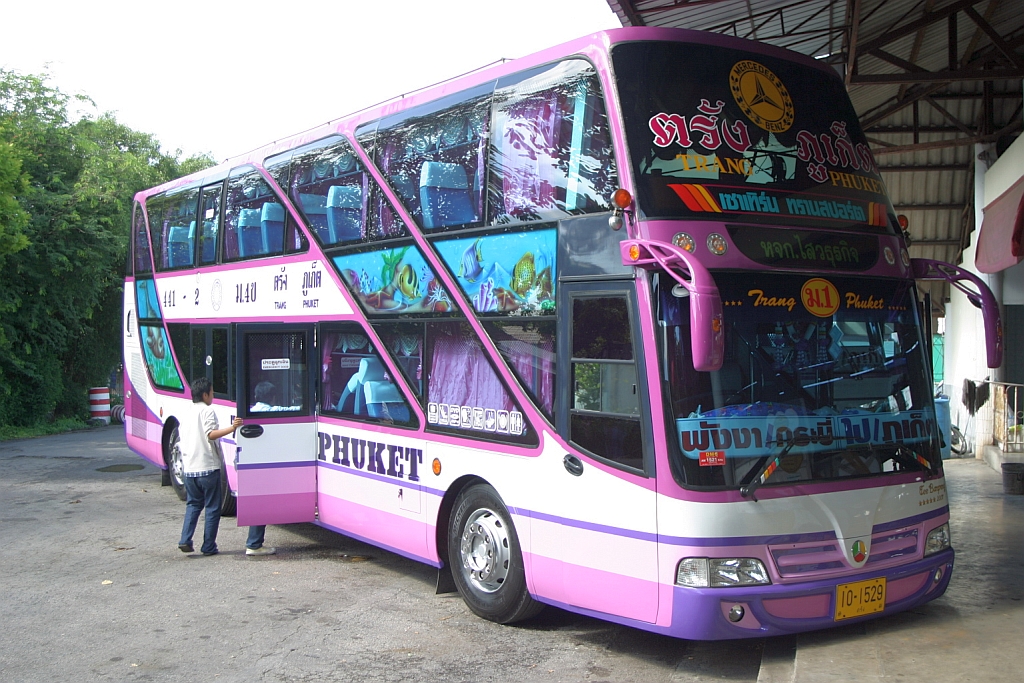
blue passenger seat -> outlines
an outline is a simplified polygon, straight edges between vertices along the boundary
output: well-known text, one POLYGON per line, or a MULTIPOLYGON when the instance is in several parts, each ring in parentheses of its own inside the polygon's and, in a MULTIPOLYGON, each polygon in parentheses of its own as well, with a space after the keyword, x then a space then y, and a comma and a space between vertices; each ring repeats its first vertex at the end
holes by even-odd
POLYGON ((357 415, 365 415, 366 413, 364 385, 368 382, 378 382, 384 379, 385 375, 384 368, 376 357, 361 358, 357 372, 352 375, 343 391, 336 407, 336 411, 357 415), (353 407, 351 411, 346 410, 345 405, 350 397, 353 397, 353 407))
POLYGON ((420 185, 420 197, 424 228, 432 229, 455 225, 463 225, 476 222, 477 218, 469 186, 465 169, 457 164, 437 162, 424 162, 421 172, 420 185))
POLYGON ((279 254, 284 252, 284 209, 281 204, 274 202, 269 202, 262 205, 261 216, 261 227, 266 248, 268 254, 279 254))
POLYGON ((257 209, 241 209, 238 216, 237 231, 239 256, 244 258, 266 254, 261 222, 261 211, 257 209))
POLYGON ((216 259, 217 235, 217 226, 215 221, 211 220, 204 220, 202 231, 202 246, 201 263, 206 264, 213 263, 216 259))
POLYGON ((336 241, 332 237, 328 228, 326 201, 327 197, 323 195, 308 193, 300 193, 299 197, 302 210, 309 222, 310 226, 319 239, 326 244, 330 244, 336 241))
POLYGON ((330 232, 336 242, 348 241, 360 238, 362 233, 362 187, 355 185, 337 185, 330 188, 327 198, 327 220, 330 232))
POLYGON ((378 418, 389 418, 396 422, 404 423, 409 421, 409 409, 395 385, 387 381, 372 381, 363 383, 368 416, 378 418))
POLYGON ((167 265, 172 268, 187 266, 192 264, 192 247, 194 236, 194 231, 195 221, 189 229, 184 226, 171 226, 168 230, 168 242, 167 265))

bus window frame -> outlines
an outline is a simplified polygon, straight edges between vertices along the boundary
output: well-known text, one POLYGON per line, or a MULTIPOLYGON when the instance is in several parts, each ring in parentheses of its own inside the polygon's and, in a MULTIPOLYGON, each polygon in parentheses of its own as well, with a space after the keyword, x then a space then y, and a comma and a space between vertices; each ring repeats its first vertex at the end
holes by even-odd
POLYGON ((652 401, 647 376, 647 365, 642 341, 640 312, 637 298, 636 281, 631 278, 569 281, 560 283, 559 307, 565 314, 558 317, 557 339, 555 422, 558 432, 575 450, 608 466, 634 475, 655 478, 657 473, 654 440, 652 401), (630 340, 637 377, 637 392, 639 407, 637 417, 640 427, 643 467, 640 469, 594 453, 572 440, 570 426, 572 413, 582 412, 619 417, 629 417, 597 411, 576 411, 572 405, 573 358, 572 351, 573 321, 572 306, 575 299, 592 299, 606 297, 625 298, 630 325, 630 340))

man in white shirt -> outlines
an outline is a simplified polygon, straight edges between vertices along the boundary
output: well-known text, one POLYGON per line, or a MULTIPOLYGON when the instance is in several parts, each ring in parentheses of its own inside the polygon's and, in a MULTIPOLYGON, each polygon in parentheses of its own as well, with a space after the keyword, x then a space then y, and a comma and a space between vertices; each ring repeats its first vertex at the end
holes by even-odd
POLYGON ((200 549, 203 555, 215 555, 218 551, 216 541, 221 513, 222 490, 220 470, 223 462, 219 439, 235 432, 242 424, 241 418, 235 418, 231 426, 219 429, 217 417, 212 405, 213 399, 212 384, 207 377, 199 377, 191 383, 193 406, 191 414, 183 419, 179 426, 179 431, 186 496, 186 508, 181 537, 178 547, 182 552, 194 552, 192 540, 200 514, 205 508, 205 522, 203 543, 200 549))

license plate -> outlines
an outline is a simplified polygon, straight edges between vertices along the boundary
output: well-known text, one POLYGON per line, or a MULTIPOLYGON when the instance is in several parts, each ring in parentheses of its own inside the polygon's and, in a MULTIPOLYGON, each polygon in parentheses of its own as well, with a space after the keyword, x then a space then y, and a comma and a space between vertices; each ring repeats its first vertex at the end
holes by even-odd
POLYGON ((867 615, 883 611, 885 604, 886 580, 884 576, 880 578, 838 585, 836 591, 835 621, 867 615))

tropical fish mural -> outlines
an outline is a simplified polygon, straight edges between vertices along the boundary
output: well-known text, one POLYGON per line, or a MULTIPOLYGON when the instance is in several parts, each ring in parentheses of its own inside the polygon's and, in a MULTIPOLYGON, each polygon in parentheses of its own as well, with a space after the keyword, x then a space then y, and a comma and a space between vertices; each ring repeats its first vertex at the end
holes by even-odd
POLYGON ((166 332, 162 325, 140 325, 141 330, 144 341, 142 347, 145 354, 146 363, 155 384, 162 387, 181 390, 183 386, 172 356, 169 351, 170 347, 166 332))
POLYGON ((136 280, 136 298, 137 314, 139 318, 148 319, 161 319, 161 313, 154 281, 150 278, 136 280))
POLYGON ((442 258, 475 308, 478 313, 500 313, 508 315, 552 315, 555 309, 556 255, 557 229, 551 228, 441 241, 435 244, 442 258))
POLYGON ((447 292, 437 278, 417 247, 410 247, 342 255, 333 259, 347 285, 368 313, 444 313, 452 311, 454 307, 447 292))

